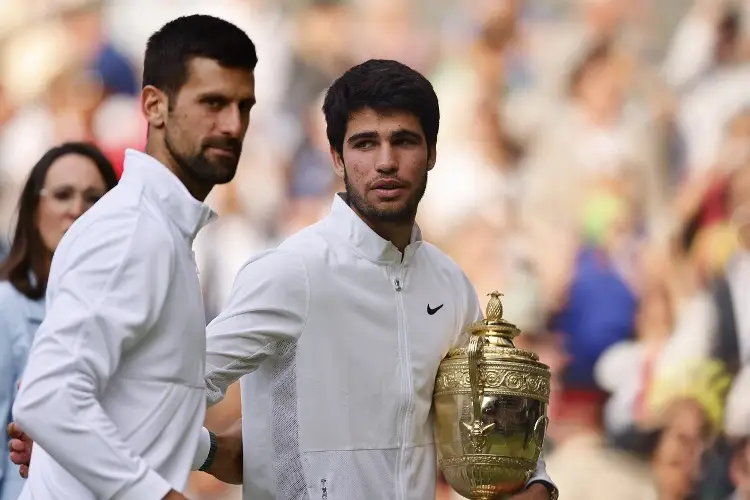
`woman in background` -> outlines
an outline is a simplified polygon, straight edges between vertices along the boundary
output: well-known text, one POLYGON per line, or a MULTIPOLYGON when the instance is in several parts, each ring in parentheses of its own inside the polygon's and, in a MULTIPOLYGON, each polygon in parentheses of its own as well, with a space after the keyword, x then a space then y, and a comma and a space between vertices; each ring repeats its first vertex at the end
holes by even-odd
MULTIPOLYGON (((52 256, 63 235, 77 219, 118 182, 112 165, 97 148, 86 143, 70 142, 50 149, 32 169, 20 197, 15 233, 8 255, 0 265, 0 421, 4 430, 12 420, 11 410, 33 337, 44 316, 45 310, 44 300, 52 256)), ((7 445, 0 448, 0 500, 17 500, 23 483, 16 466, 9 460, 7 445)))

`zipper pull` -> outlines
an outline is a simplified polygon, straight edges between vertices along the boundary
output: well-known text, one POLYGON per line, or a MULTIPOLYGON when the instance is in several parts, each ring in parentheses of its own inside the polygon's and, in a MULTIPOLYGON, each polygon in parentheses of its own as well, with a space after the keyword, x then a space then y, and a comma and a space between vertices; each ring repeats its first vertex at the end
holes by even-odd
POLYGON ((394 283, 395 289, 396 291, 400 291, 402 290, 402 286, 400 278, 395 278, 394 283))

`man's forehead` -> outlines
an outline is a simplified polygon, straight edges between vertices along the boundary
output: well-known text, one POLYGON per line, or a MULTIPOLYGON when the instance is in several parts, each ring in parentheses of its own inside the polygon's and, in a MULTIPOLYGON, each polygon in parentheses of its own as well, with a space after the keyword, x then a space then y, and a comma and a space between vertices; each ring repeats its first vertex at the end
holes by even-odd
POLYGON ((408 111, 398 110, 377 110, 370 108, 365 108, 351 113, 347 126, 347 135, 351 135, 363 132, 372 132, 382 135, 388 135, 400 132, 411 132, 419 135, 423 135, 423 131, 419 119, 412 113, 408 111))
POLYGON ((254 93, 254 72, 241 68, 230 68, 223 66, 214 60, 206 58, 196 57, 189 61, 187 67, 188 70, 185 85, 195 88, 209 88, 207 87, 242 89, 246 93, 250 92, 254 93))

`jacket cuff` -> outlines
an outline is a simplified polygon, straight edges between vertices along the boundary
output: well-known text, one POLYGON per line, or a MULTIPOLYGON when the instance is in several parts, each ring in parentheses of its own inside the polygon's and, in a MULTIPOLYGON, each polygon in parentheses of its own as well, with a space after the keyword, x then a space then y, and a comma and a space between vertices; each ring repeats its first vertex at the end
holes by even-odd
POLYGON ((552 483, 546 480, 542 479, 537 479, 533 478, 526 484, 525 489, 528 489, 531 485, 536 484, 540 484, 544 486, 548 490, 549 494, 550 500, 558 500, 559 494, 556 486, 552 483))
POLYGON ((203 465, 208 457, 211 447, 210 432, 203 426, 199 439, 198 446, 191 465, 191 471, 198 471, 203 465))
POLYGON ((140 480, 123 490, 113 497, 113 500, 161 500, 174 488, 163 478, 150 468, 140 480))

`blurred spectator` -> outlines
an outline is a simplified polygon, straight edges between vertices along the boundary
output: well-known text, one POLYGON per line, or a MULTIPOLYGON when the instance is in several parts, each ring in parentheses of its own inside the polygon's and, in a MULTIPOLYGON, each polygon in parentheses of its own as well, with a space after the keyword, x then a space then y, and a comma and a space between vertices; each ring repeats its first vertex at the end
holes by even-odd
MULTIPOLYGON (((112 166, 99 150, 88 144, 66 143, 47 152, 33 168, 21 194, 17 225, 9 255, 0 265, 0 343, 4 346, 0 353, 0 415, 3 430, 12 421, 11 408, 34 335, 44 316, 44 298, 52 255, 63 235, 72 224, 117 182, 112 166)), ((0 455, 0 500, 15 500, 23 485, 16 466, 8 459, 7 446, 3 446, 0 455)))
POLYGON ((726 500, 746 500, 750 499, 750 438, 744 438, 736 443, 733 450, 730 471, 732 483, 735 488, 733 494, 726 500))
POLYGON ((655 477, 658 500, 689 500, 695 498, 697 486, 701 476, 703 460, 712 436, 712 429, 701 406, 691 399, 675 400, 666 411, 660 428, 655 437, 655 446, 652 457, 653 472, 655 477))
POLYGON ((695 11, 687 16, 682 27, 675 37, 668 71, 675 85, 685 85, 688 80, 691 84, 684 89, 678 113, 679 125, 685 135, 688 152, 688 164, 691 169, 709 169, 716 162, 723 135, 724 127, 738 110, 750 104, 750 98, 744 85, 750 73, 750 53, 746 50, 749 33, 746 28, 747 19, 742 18, 749 13, 736 8, 729 2, 713 0, 696 0, 695 11))
POLYGON ((550 421, 550 436, 555 440, 555 446, 546 459, 548 473, 557 481, 561 500, 592 500, 604 497, 614 500, 658 500, 654 494, 654 480, 647 464, 628 454, 607 447, 600 409, 586 401, 565 401, 566 411, 550 421))
POLYGON ((651 283, 642 294, 636 318, 636 339, 620 341, 607 348, 596 362, 595 371, 595 378, 599 386, 610 394, 605 409, 606 430, 609 438, 620 448, 636 452, 643 452, 639 445, 642 441, 633 439, 634 435, 633 428, 645 426, 648 419, 648 403, 646 395, 664 347, 670 336, 674 327, 674 310, 670 292, 665 283, 651 283))
POLYGON ((323 97, 315 100, 300 118, 302 129, 304 134, 302 142, 292 158, 288 170, 288 189, 287 196, 293 200, 316 198, 325 198, 325 206, 330 203, 329 195, 333 185, 335 176, 331 167, 331 160, 322 108, 323 97))
POLYGON ((750 385, 750 368, 744 367, 734 381, 728 399, 726 413, 726 433, 732 446, 731 459, 729 470, 730 479, 735 490, 734 494, 729 500, 742 500, 750 498, 750 437, 750 401, 747 396, 750 385))
POLYGON ((727 210, 730 215, 730 224, 739 243, 739 247, 728 262, 724 276, 718 276, 712 290, 713 300, 716 310, 716 319, 710 331, 714 339, 714 355, 725 362, 735 374, 740 371, 740 367, 750 363, 750 317, 747 306, 750 302, 750 240, 750 164, 735 172, 730 178, 727 195, 727 210))
POLYGON ((352 27, 357 35, 353 40, 353 55, 355 60, 360 61, 372 58, 379 59, 396 59, 421 72, 427 72, 430 68, 433 56, 432 34, 420 23, 422 17, 417 15, 417 3, 407 0, 381 0, 374 2, 367 0, 352 0, 353 11, 352 18, 354 22, 352 27))
POLYGON ((565 302, 552 318, 551 328, 563 336, 565 349, 571 360, 564 372, 565 397, 575 401, 582 399, 597 407, 604 403, 605 396, 594 377, 594 368, 600 356, 610 347, 622 341, 632 338, 635 333, 637 309, 642 278, 639 267, 642 257, 637 242, 635 225, 630 205, 610 193, 590 207, 587 216, 595 219, 586 223, 577 257, 572 264, 572 276, 565 302))
POLYGON ((557 115, 539 135, 528 160, 528 190, 525 201, 527 217, 541 217, 546 223, 577 232, 580 228, 578 216, 581 210, 580 202, 587 187, 610 181, 617 183, 617 179, 628 179, 631 199, 651 234, 658 233, 663 209, 663 173, 660 169, 656 133, 650 124, 629 113, 625 105, 627 75, 623 72, 622 59, 614 46, 606 41, 593 46, 571 73, 568 101, 559 109, 557 115))
POLYGON ((289 71, 290 75, 283 102, 284 110, 296 117, 304 116, 309 107, 337 76, 351 66, 355 58, 348 52, 347 41, 350 21, 346 3, 339 0, 311 0, 297 15, 297 29, 294 34, 292 62, 289 71))

